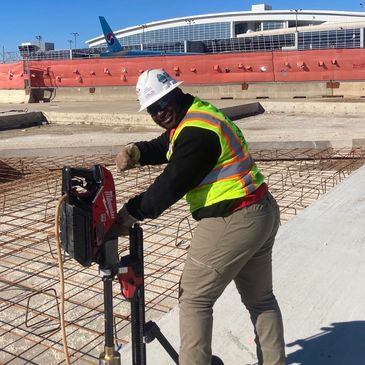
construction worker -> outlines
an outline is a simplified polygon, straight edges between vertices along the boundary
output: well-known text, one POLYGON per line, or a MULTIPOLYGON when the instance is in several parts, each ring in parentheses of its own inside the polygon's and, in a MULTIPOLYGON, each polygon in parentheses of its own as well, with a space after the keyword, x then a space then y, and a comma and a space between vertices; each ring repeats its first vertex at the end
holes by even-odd
POLYGON ((258 363, 265 365, 285 365, 283 329, 281 313, 272 289, 272 248, 279 224, 279 209, 250 153, 246 142, 239 128, 213 105, 183 92, 179 87, 182 81, 178 82, 162 69, 152 69, 141 73, 136 86, 141 111, 146 109, 154 121, 166 131, 159 137, 147 142, 139 142, 126 145, 115 158, 118 172, 134 167, 138 162, 141 166, 167 164, 163 171, 145 192, 130 199, 118 213, 119 235, 127 235, 132 224, 147 218, 155 218, 184 196, 189 204, 193 218, 199 221, 190 246, 181 279, 179 295, 180 331, 181 344, 179 358, 179 365, 210 365, 212 357, 211 345, 212 333, 212 307, 229 283, 234 280, 242 301, 250 313, 256 336, 258 363))

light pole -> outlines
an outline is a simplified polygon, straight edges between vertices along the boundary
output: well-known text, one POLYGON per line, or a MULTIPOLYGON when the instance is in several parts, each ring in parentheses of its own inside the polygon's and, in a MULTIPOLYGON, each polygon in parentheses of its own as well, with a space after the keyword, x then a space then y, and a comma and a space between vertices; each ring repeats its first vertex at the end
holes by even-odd
POLYGON ((68 43, 69 41, 69 46, 70 44, 69 49, 70 55, 70 59, 72 59, 72 42, 74 41, 70 40, 67 40, 68 43))
POLYGON ((40 50, 41 48, 41 44, 42 36, 41 35, 38 35, 34 37, 38 40, 38 44, 40 50))
POLYGON ((142 28, 142 38, 141 45, 141 49, 144 50, 145 36, 145 28, 147 28, 147 25, 146 24, 143 24, 139 26, 142 28))
POLYGON ((294 12, 295 12, 296 16, 295 21, 296 32, 298 32, 298 12, 299 12, 303 9, 294 9, 289 11, 294 12))
POLYGON ((69 33, 74 36, 74 49, 76 49, 76 37, 80 35, 78 34, 80 33, 74 32, 69 33))

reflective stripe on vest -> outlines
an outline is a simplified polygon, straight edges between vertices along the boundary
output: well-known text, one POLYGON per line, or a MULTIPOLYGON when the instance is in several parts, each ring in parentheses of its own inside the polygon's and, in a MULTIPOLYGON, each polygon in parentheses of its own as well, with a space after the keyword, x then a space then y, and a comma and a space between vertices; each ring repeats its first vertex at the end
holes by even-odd
POLYGON ((228 178, 237 175, 245 175, 251 168, 253 164, 253 161, 250 155, 245 153, 244 147, 238 137, 228 125, 223 121, 208 113, 203 113, 194 111, 187 114, 183 121, 183 124, 189 121, 199 120, 204 122, 208 122, 219 128, 227 141, 231 151, 231 157, 235 162, 231 163, 229 162, 213 169, 200 183, 199 186, 212 183, 219 180, 228 178))
POLYGON ((231 128, 222 120, 208 113, 197 112, 193 111, 188 113, 184 119, 183 123, 190 120, 200 120, 204 122, 209 122, 221 129, 223 135, 227 137, 230 144, 232 148, 232 155, 239 156, 242 152, 242 145, 238 138, 236 134, 234 134, 231 128))
POLYGON ((213 170, 200 182, 199 186, 212 183, 219 180, 224 179, 249 171, 253 164, 250 154, 245 160, 236 162, 232 164, 226 165, 218 169, 213 170))

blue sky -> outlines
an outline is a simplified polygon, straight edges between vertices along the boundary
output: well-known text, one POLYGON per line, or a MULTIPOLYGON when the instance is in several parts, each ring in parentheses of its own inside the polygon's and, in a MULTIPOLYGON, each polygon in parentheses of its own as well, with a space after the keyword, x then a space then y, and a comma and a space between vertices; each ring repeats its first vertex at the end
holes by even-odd
MULTIPOLYGON (((4 46, 6 51, 15 51, 20 43, 32 41, 36 42, 36 36, 40 35, 44 41, 54 42, 57 50, 69 48, 68 40, 75 38, 69 33, 76 32, 80 34, 77 38, 77 47, 86 47, 85 41, 101 34, 98 16, 104 15, 114 31, 126 27, 174 17, 187 16, 207 13, 250 10, 252 4, 264 3, 263 1, 227 0, 185 0, 181 1, 173 0, 132 0, 128 1, 118 0, 57 0, 40 1, 34 0, 0 0, 0 54, 4 46)), ((342 1, 338 0, 326 1, 299 0, 293 1, 267 0, 266 3, 272 5, 273 9, 291 9, 326 10, 365 11, 360 5, 364 0, 354 0, 342 1)))

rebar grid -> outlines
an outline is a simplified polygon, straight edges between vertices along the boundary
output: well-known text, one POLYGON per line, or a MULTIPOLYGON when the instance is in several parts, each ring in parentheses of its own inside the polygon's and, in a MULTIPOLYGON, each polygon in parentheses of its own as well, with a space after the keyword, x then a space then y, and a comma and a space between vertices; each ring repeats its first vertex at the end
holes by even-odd
MULTIPOLYGON (((1 191, 0 200, 0 362, 4 364, 63 364, 64 358, 59 329, 60 322, 58 292, 59 284, 54 235, 54 212, 57 198, 60 194, 61 182, 61 166, 87 167, 97 163, 113 164, 112 156, 92 156, 87 159, 62 158, 58 159, 8 159, 0 162, 1 191)), ((355 150, 301 150, 253 151, 256 162, 265 175, 271 191, 280 205, 282 224, 316 200, 355 170, 365 163, 365 150, 360 148, 355 150)), ((186 203, 182 199, 157 219, 143 222, 145 255, 146 319, 157 319, 177 304, 177 290, 186 254, 196 223, 190 216, 186 203)), ((103 294, 102 283, 95 265, 90 268, 84 268, 65 254, 64 258, 65 286, 65 313, 68 339, 72 363, 83 364, 97 364, 99 355, 103 347, 103 294)), ((119 208, 131 196, 144 191, 160 173, 163 167, 146 167, 130 170, 122 174, 117 174, 112 164, 109 168, 114 175, 119 208)), ((116 335, 119 345, 129 341, 130 306, 120 294, 119 284, 114 283, 114 307, 116 335)), ((120 255, 127 254, 128 240, 122 237, 119 242, 120 255)))

